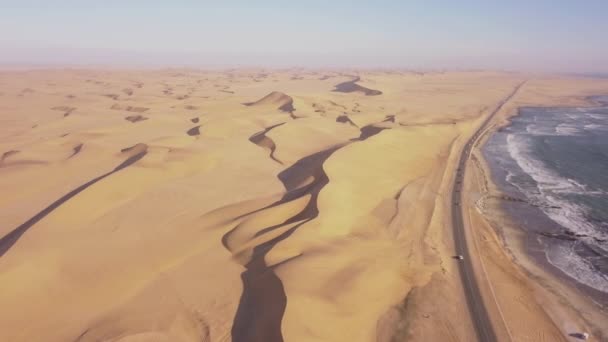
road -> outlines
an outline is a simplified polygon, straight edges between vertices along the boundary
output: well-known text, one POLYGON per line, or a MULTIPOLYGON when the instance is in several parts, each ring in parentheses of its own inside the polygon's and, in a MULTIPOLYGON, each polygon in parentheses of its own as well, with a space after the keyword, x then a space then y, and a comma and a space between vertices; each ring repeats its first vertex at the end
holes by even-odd
POLYGON ((463 212, 466 208, 461 205, 462 199, 462 188, 466 166, 473 147, 476 141, 492 119, 503 107, 519 90, 526 82, 522 82, 505 98, 501 101, 495 109, 486 119, 471 138, 467 142, 460 156, 458 164, 457 171, 452 191, 452 223, 455 247, 456 253, 463 256, 463 260, 459 260, 459 271, 461 278, 470 315, 479 341, 484 342, 493 342, 498 340, 481 294, 480 289, 475 276, 471 255, 476 255, 469 252, 466 235, 465 225, 463 219, 463 212))

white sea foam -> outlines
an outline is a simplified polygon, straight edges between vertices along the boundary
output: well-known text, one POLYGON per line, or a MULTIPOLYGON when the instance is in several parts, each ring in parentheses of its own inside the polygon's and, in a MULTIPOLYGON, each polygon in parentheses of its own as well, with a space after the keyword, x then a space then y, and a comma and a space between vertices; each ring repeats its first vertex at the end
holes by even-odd
POLYGON ((529 149, 526 142, 521 137, 511 134, 507 135, 507 148, 511 156, 516 162, 518 166, 536 182, 536 189, 530 189, 520 188, 526 197, 534 203, 538 204, 543 212, 553 221, 575 233, 587 235, 590 243, 595 244, 593 238, 604 239, 608 239, 608 235, 597 230, 594 226, 586 220, 587 208, 564 199, 559 195, 568 194, 577 194, 592 195, 595 191, 590 191, 585 184, 581 184, 571 179, 562 177, 546 167, 542 162, 533 158, 529 157, 529 149))
POLYGON ((587 116, 589 116, 591 118, 599 120, 606 120, 607 116, 606 115, 602 115, 598 114, 588 113, 587 116))
POLYGON ((506 180, 509 183, 513 183, 512 181, 514 176, 516 175, 510 171, 507 171, 506 180))
POLYGON ((559 135, 571 136, 580 133, 580 132, 579 128, 575 125, 563 123, 558 125, 555 128, 555 132, 559 135))
POLYGON ((540 125, 534 124, 530 124, 526 126, 526 131, 528 134, 535 135, 555 135, 555 130, 551 128, 544 127, 541 123, 540 125))
POLYGON ((537 128, 538 126, 534 124, 530 124, 526 126, 526 129, 527 133, 532 134, 536 134, 540 133, 537 128))
POLYGON ((547 260, 553 265, 558 268, 571 277, 584 284, 597 290, 608 293, 608 277, 594 270, 593 266, 586 260, 575 252, 571 246, 567 246, 563 244, 556 245, 548 246, 545 249, 547 260))
MULTIPOLYGON (((569 122, 567 123, 562 123, 554 127, 549 126, 545 123, 538 124, 532 123, 526 126, 526 133, 537 136, 539 135, 554 136, 571 136, 581 134, 582 130, 586 129, 586 126, 578 125, 574 123, 569 122)), ((594 128, 594 126, 590 128, 594 128)))
POLYGON ((507 172, 506 181, 518 188, 530 203, 538 207, 547 217, 567 230, 579 235, 577 241, 545 240, 548 245, 544 249, 549 262, 577 281, 600 291, 608 293, 608 276, 597 271, 588 257, 579 255, 574 248, 583 244, 599 252, 604 255, 608 254, 608 244, 600 241, 608 241, 608 232, 587 219, 589 215, 589 209, 582 203, 572 200, 572 195, 593 196, 608 196, 608 192, 590 188, 585 184, 562 176, 538 159, 534 158, 533 145, 536 136, 570 136, 583 134, 584 131, 603 130, 608 129, 607 125, 599 124, 592 119, 606 120, 607 116, 584 113, 583 116, 575 112, 555 117, 556 121, 536 116, 532 117, 524 132, 518 134, 512 133, 506 135, 506 147, 508 154, 521 170, 512 170, 507 172), (524 182, 517 174, 522 171, 535 182, 524 182))
POLYGON ((584 129, 588 131, 606 130, 608 130, 608 126, 604 125, 596 124, 588 124, 584 126, 584 129))
POLYGON ((570 119, 571 119, 575 120, 579 118, 581 116, 578 114, 566 114, 566 116, 570 119))

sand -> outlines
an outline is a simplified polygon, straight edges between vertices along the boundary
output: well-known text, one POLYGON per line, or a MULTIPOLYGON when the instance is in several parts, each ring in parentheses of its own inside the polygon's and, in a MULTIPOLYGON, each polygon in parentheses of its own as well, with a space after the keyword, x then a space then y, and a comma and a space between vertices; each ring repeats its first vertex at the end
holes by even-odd
MULTIPOLYGON (((477 241, 481 254, 481 260, 487 259, 485 270, 489 279, 496 279, 488 290, 501 308, 503 320, 510 323, 511 336, 513 340, 541 340, 552 341, 559 340, 578 341, 577 334, 589 332, 593 341, 603 341, 608 339, 608 311, 584 292, 577 289, 572 281, 548 268, 546 262, 542 262, 528 254, 526 238, 516 222, 501 210, 500 204, 504 197, 490 176, 490 171, 478 150, 473 161, 475 167, 470 180, 470 219, 480 230, 477 241), (555 325, 555 331, 528 333, 518 327, 538 324, 533 318, 539 315, 529 316, 526 311, 537 311, 549 317, 555 325), (509 301, 525 303, 525 305, 511 305, 509 301), (501 281, 506 277, 513 278, 512 282, 501 281), (516 272, 505 272, 510 269, 516 272)), ((507 124, 510 117, 517 114, 517 108, 528 106, 596 106, 588 97, 593 95, 606 93, 605 81, 579 78, 575 83, 568 79, 547 77, 539 79, 532 79, 526 85, 526 89, 499 114, 493 126, 479 142, 480 146, 491 132, 507 124)))
MULTIPOLYGON (((492 126, 500 125, 521 104, 582 103, 584 94, 608 93, 608 81, 496 72, 443 72, 271 70, 72 70, 0 71, 0 341, 418 341, 472 341, 475 337, 459 277, 450 221, 450 193, 459 152, 484 119, 522 80, 533 78, 501 111, 492 126)), ((580 313, 593 310, 583 298, 575 303, 563 300, 570 290, 566 285, 548 290, 527 276, 533 267, 495 228, 499 210, 478 211, 477 199, 490 189, 487 171, 479 154, 465 181, 470 230, 479 281, 493 321, 507 341, 562 341, 574 329, 588 329, 598 336, 605 316, 580 313)))

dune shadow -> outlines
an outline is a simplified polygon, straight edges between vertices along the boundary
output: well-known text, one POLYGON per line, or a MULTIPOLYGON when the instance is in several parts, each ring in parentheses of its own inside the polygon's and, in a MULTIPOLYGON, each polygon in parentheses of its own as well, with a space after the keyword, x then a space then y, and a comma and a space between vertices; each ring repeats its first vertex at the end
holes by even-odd
MULTIPOLYGON (((284 222, 261 230, 255 235, 257 237, 276 229, 299 222, 294 226, 276 237, 255 247, 249 262, 244 265, 246 269, 241 275, 243 290, 231 330, 233 342, 282 342, 283 338, 281 330, 281 325, 287 302, 285 291, 281 280, 273 270, 279 265, 270 266, 266 264, 265 257, 275 245, 289 237, 300 227, 318 216, 317 200, 320 192, 329 180, 322 167, 323 163, 342 145, 333 148, 313 154, 301 159, 293 165, 280 173, 278 177, 287 191, 279 201, 259 210, 268 209, 292 201, 307 195, 312 196, 304 209, 284 222), (313 181, 305 186, 301 186, 312 176, 313 181)), ((223 236, 222 241, 227 248, 227 239, 234 229, 223 236)), ((292 258, 279 264, 283 264, 292 258)))
POLYGON ((363 141, 373 136, 378 134, 384 130, 390 128, 384 127, 379 127, 372 124, 373 125, 368 125, 361 128, 360 131, 360 137, 351 139, 351 141, 363 141))
POLYGON ((266 136, 266 132, 267 133, 274 128, 282 125, 285 123, 281 123, 274 125, 252 135, 249 139, 249 141, 259 146, 270 150, 270 158, 283 166, 283 162, 276 158, 274 154, 276 149, 276 145, 272 139, 266 136))
POLYGON ((67 158, 69 159, 73 157, 82 151, 83 144, 81 143, 74 147, 73 146, 73 151, 71 155, 67 158))
POLYGON ((347 116, 349 115, 343 114, 345 115, 341 115, 336 118, 336 122, 341 123, 347 123, 354 127, 359 127, 347 116))
MULTIPOLYGON (((233 342, 282 342, 283 338, 281 330, 281 325, 287 302, 287 298, 281 279, 276 275, 275 269, 279 265, 266 265, 265 256, 280 242, 286 239, 304 224, 313 220, 319 215, 318 202, 318 197, 322 189, 329 183, 329 178, 322 168, 325 161, 335 152, 351 142, 347 142, 313 154, 301 159, 277 175, 286 191, 280 200, 262 208, 241 215, 236 218, 242 218, 298 199, 304 196, 310 196, 308 203, 300 212, 283 222, 259 230, 254 236, 255 238, 292 224, 297 224, 276 237, 257 246, 253 249, 250 261, 244 265, 246 270, 241 274, 243 289, 231 331, 233 342)), ((369 125, 361 128, 361 136, 350 141, 363 141, 369 137, 379 133, 386 128, 369 125)), ((230 237, 238 228, 238 226, 222 236, 222 243, 224 247, 230 250, 228 241, 230 237)), ((257 134, 267 132, 270 128, 257 134)), ((278 264, 285 264, 288 260, 278 264)))
POLYGON ((0 258, 14 245, 27 230, 60 206, 81 192, 103 179, 131 165, 141 159, 148 153, 144 150, 128 158, 111 171, 93 179, 79 186, 55 201, 22 224, 0 239, 0 258))
POLYGON ((10 150, 8 151, 3 153, 1 157, 0 155, 0 165, 2 165, 2 164, 5 160, 6 159, 12 155, 16 154, 20 152, 19 150, 10 150))
POLYGON ((142 121, 148 120, 148 118, 144 116, 140 115, 132 115, 130 116, 126 116, 125 119, 126 120, 131 122, 134 123, 142 121))
POLYGON ((190 128, 186 133, 190 136, 196 136, 200 135, 200 129, 201 125, 190 128))
POLYGON ((362 86, 356 83, 360 81, 360 77, 356 77, 356 78, 350 81, 344 82, 336 85, 333 91, 336 92, 348 93, 357 92, 363 93, 366 96, 375 96, 383 94, 381 91, 368 88, 362 86))

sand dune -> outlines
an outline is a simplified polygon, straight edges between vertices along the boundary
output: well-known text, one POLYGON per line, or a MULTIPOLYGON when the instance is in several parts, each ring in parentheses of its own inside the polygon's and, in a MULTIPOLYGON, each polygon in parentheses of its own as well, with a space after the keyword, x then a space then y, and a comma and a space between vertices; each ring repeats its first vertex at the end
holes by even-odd
POLYGON ((345 123, 347 123, 353 126, 357 127, 357 125, 353 122, 350 119, 347 115, 341 115, 336 118, 336 122, 345 123))
POLYGON ((12 150, 4 152, 0 158, 0 165, 2 165, 2 163, 12 155, 16 154, 20 151, 16 150, 12 150))
POLYGON ((293 106, 293 99, 289 96, 283 93, 274 91, 269 94, 261 99, 255 102, 245 103, 245 105, 250 106, 266 106, 275 108, 285 112, 292 112, 296 109, 293 106))
POLYGON ((361 93, 367 96, 375 96, 383 94, 381 91, 367 88, 356 83, 360 81, 360 77, 357 77, 351 81, 344 82, 336 85, 334 91, 336 92, 349 93, 356 92, 361 93))
POLYGON ((284 164, 273 155, 276 149, 276 146, 273 140, 267 137, 266 134, 272 129, 285 123, 280 123, 267 128, 260 132, 256 133, 249 138, 250 141, 259 146, 270 150, 270 158, 280 164, 284 164))
POLYGON ((84 145, 84 144, 81 143, 73 147, 73 153, 67 158, 71 158, 78 154, 82 149, 84 145))
POLYGON ((384 121, 384 122, 388 122, 395 123, 395 115, 387 115, 384 121))
POLYGON ((368 125, 366 126, 365 126, 360 129, 361 132, 360 136, 355 140, 359 140, 361 141, 365 140, 370 137, 375 135, 388 128, 375 125, 368 125))
POLYGON ((50 205, 42 210, 22 224, 11 231, 0 239, 0 258, 18 241, 23 234, 35 224, 63 204, 89 187, 101 180, 133 164, 145 156, 147 152, 147 146, 144 144, 137 144, 137 145, 124 149, 120 152, 127 153, 128 157, 111 171, 95 178, 83 184, 69 192, 55 201, 50 205))
MULTIPOLYGON (((367 71, 354 78, 344 72, 297 70, 83 70, 0 72, 0 152, 0 245, 0 341, 399 341, 473 341, 475 336, 461 285, 450 226, 450 191, 460 150, 486 116, 525 76, 512 73, 477 72, 415 73, 367 71), (64 120, 58 113, 79 113, 64 120), (332 88, 333 80, 349 80, 332 88)), ((486 265, 488 282, 495 287, 482 289, 484 300, 497 300, 504 316, 491 312, 491 318, 508 326, 515 340, 529 340, 541 336, 557 341, 573 327, 599 335, 607 327, 596 307, 557 286, 547 292, 540 282, 532 282, 510 258, 494 228, 487 229, 472 203, 471 215, 479 248, 474 255, 486 265), (581 314, 560 297, 563 292, 586 313, 581 314)), ((606 81, 557 79, 538 75, 503 112, 507 113, 521 105, 574 104, 589 93, 608 92, 606 81)), ((473 197, 483 190, 474 188, 473 197)))
POLYGON ((119 151, 122 153, 126 153, 132 155, 136 155, 145 154, 147 151, 148 147, 146 144, 140 143, 135 144, 135 145, 124 148, 119 151))
POLYGON ((126 116, 125 119, 126 120, 131 122, 134 123, 142 121, 148 120, 148 118, 144 116, 140 115, 133 115, 131 116, 126 116))

